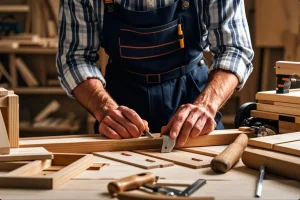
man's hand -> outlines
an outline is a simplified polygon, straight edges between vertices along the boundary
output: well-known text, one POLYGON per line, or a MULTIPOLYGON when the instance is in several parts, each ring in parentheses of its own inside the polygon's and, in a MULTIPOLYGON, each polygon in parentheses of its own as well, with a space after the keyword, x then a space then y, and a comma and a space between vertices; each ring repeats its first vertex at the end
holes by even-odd
POLYGON ((175 138, 178 136, 177 143, 178 146, 183 146, 186 142, 189 137, 198 137, 196 136, 207 134, 215 129, 216 125, 215 121, 214 120, 213 114, 209 112, 206 108, 199 106, 198 106, 191 104, 187 104, 180 106, 180 107, 176 113, 172 118, 168 124, 166 130, 170 130, 170 137, 175 138))
POLYGON ((186 142, 189 137, 195 137, 201 135, 207 134, 214 130, 216 126, 214 119, 215 114, 221 107, 229 98, 238 84, 238 79, 233 73, 222 70, 213 70, 210 75, 210 79, 206 87, 193 104, 186 104, 181 106, 177 111, 168 124, 167 127, 162 130, 162 134, 170 133, 170 137, 174 138, 178 136, 177 143, 178 146, 183 146, 186 142))
POLYGON ((133 110, 127 107, 123 106, 120 106, 116 109, 114 109, 110 110, 100 123, 99 128, 99 132, 107 137, 112 139, 131 138, 136 138, 140 137, 143 131, 147 129, 148 131, 148 123, 140 118, 140 116, 133 110))

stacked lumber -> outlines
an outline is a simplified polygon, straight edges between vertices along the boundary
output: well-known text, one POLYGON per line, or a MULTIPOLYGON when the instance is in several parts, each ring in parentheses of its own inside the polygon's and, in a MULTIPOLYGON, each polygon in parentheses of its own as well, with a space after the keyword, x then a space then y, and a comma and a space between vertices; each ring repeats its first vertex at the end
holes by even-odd
POLYGON ((250 147, 246 149, 242 157, 242 160, 247 167, 253 168, 258 170, 261 165, 265 165, 268 171, 275 174, 287 177, 293 179, 300 180, 300 132, 293 133, 281 134, 278 135, 249 139, 248 144, 250 147))
POLYGON ((256 110, 251 111, 251 116, 253 117, 273 120, 277 120, 279 125, 279 133, 286 133, 300 131, 300 89, 290 89, 290 92, 286 94, 276 94, 276 91, 269 91, 259 92, 255 95, 258 102, 256 110))

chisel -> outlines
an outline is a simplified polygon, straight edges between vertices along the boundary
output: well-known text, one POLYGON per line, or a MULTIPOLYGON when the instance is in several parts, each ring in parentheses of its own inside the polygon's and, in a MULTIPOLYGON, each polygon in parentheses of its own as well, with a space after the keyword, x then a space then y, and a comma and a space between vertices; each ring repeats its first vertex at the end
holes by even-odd
POLYGON ((263 181, 265 172, 265 165, 262 165, 260 169, 259 176, 257 183, 256 190, 256 197, 260 197, 262 192, 263 181))

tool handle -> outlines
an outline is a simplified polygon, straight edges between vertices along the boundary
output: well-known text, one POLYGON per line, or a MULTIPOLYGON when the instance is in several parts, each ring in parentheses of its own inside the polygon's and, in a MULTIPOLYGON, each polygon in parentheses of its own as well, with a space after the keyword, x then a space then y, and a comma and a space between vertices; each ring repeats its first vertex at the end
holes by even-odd
POLYGON ((231 144, 222 152, 211 161, 211 169, 216 172, 220 173, 224 173, 231 169, 234 164, 240 159, 247 145, 248 141, 248 136, 245 134, 240 134, 235 141, 231 144))
POLYGON ((129 190, 137 189, 144 184, 148 183, 152 184, 156 181, 156 177, 153 173, 149 172, 144 172, 146 173, 142 173, 126 177, 109 183, 107 187, 109 192, 112 196, 116 196, 119 192, 123 192, 129 190))

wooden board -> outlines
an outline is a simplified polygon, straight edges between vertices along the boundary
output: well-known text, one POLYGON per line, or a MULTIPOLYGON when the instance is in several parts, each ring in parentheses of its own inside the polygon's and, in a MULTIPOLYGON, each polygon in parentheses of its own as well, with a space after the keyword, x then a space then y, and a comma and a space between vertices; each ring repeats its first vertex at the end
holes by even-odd
POLYGON ((247 147, 243 154, 242 159, 243 163, 248 167, 253 168, 257 170, 261 169, 260 168, 264 163, 265 167, 266 165, 267 173, 269 172, 292 179, 300 180, 300 157, 295 156, 277 152, 261 149, 251 148, 247 147))
POLYGON ((7 161, 19 161, 36 160, 40 160, 51 159, 53 158, 53 154, 49 152, 45 149, 41 147, 34 147, 30 148, 12 148, 10 154, 6 155, 0 155, 0 162, 7 161))
POLYGON ((276 94, 276 91, 274 90, 270 91, 258 92, 256 95, 256 99, 259 100, 273 101, 279 102, 283 102, 290 103, 299 104, 300 100, 300 89, 290 89, 290 92, 286 94, 276 94))
POLYGON ((193 147, 191 148, 181 148, 177 150, 179 150, 193 153, 203 155, 215 157, 215 156, 219 155, 220 152, 212 150, 205 149, 204 147, 193 147))
POLYGON ((288 143, 276 144, 273 146, 273 150, 289 154, 295 155, 300 157, 300 139, 299 141, 289 142, 288 143))
POLYGON ((289 142, 296 141, 300 140, 300 132, 296 132, 294 133, 282 134, 278 134, 278 135, 262 137, 249 139, 248 141, 248 145, 263 148, 268 149, 272 149, 274 144, 286 143, 289 142))
POLYGON ((7 116, 7 120, 5 124, 6 124, 10 144, 11 148, 18 148, 19 146, 19 98, 17 95, 11 94, 8 97, 7 116))
MULTIPOLYGON (((49 152, 72 153, 86 153, 108 151, 120 151, 129 150, 150 149, 161 148, 162 144, 162 137, 158 137, 152 138, 143 137, 135 139, 126 139, 118 140, 108 139, 104 137, 100 136, 96 137, 78 137, 74 136, 69 138, 59 137, 58 138, 52 137, 43 139, 43 136, 39 139, 25 140, 20 140, 20 147, 36 147, 40 146, 46 148, 49 152)), ((253 131, 240 131, 236 129, 227 130, 218 130, 214 131, 207 135, 201 136, 195 138, 189 139, 185 145, 185 147, 207 146, 218 145, 222 145, 231 144, 237 137, 241 133, 246 133, 249 137, 253 137, 253 131)))
POLYGON ((1 111, 0 109, 0 159, 3 153, 4 154, 9 154, 10 152, 10 145, 7 132, 4 121, 1 111))
POLYGON ((279 126, 279 130, 280 129, 290 130, 290 132, 295 132, 300 131, 300 124, 292 123, 291 122, 279 121, 278 126, 279 126))
POLYGON ((148 150, 135 150, 134 152, 141 154, 168 161, 173 162, 176 164, 191 168, 197 169, 200 168, 209 167, 210 163, 213 158, 208 156, 196 154, 188 152, 185 152, 177 150, 173 150, 172 152, 168 153, 163 153, 159 152, 162 150, 158 149, 150 149, 148 150))
POLYGON ((131 165, 145 169, 161 168, 166 167, 172 166, 175 164, 174 163, 162 160, 157 159, 147 156, 132 152, 127 151, 123 151, 119 152, 93 152, 94 155, 98 156, 117 161, 127 164, 131 165))
MULTIPOLYGON (((34 161, 27 164, 4 175, 0 175, 0 187, 11 188, 23 188, 46 189, 54 189, 60 186, 69 180, 82 172, 92 166, 93 162, 93 155, 79 155, 80 158, 77 160, 70 159, 74 162, 69 163, 68 165, 57 172, 44 175, 36 175, 51 166, 54 161, 55 163, 55 154, 54 156, 54 160, 44 160, 34 161)), ((64 164, 56 161, 56 165, 62 165, 64 164)))
POLYGON ((262 104, 258 103, 257 106, 257 110, 261 111, 272 112, 279 113, 283 114, 292 115, 300 116, 300 109, 292 109, 294 108, 289 109, 283 106, 279 106, 266 104, 262 104))
POLYGON ((262 111, 252 110, 251 112, 251 116, 253 117, 267 119, 274 120, 278 120, 282 121, 287 120, 285 121, 292 122, 298 124, 300 124, 300 117, 295 116, 276 113, 270 112, 266 112, 262 111))

